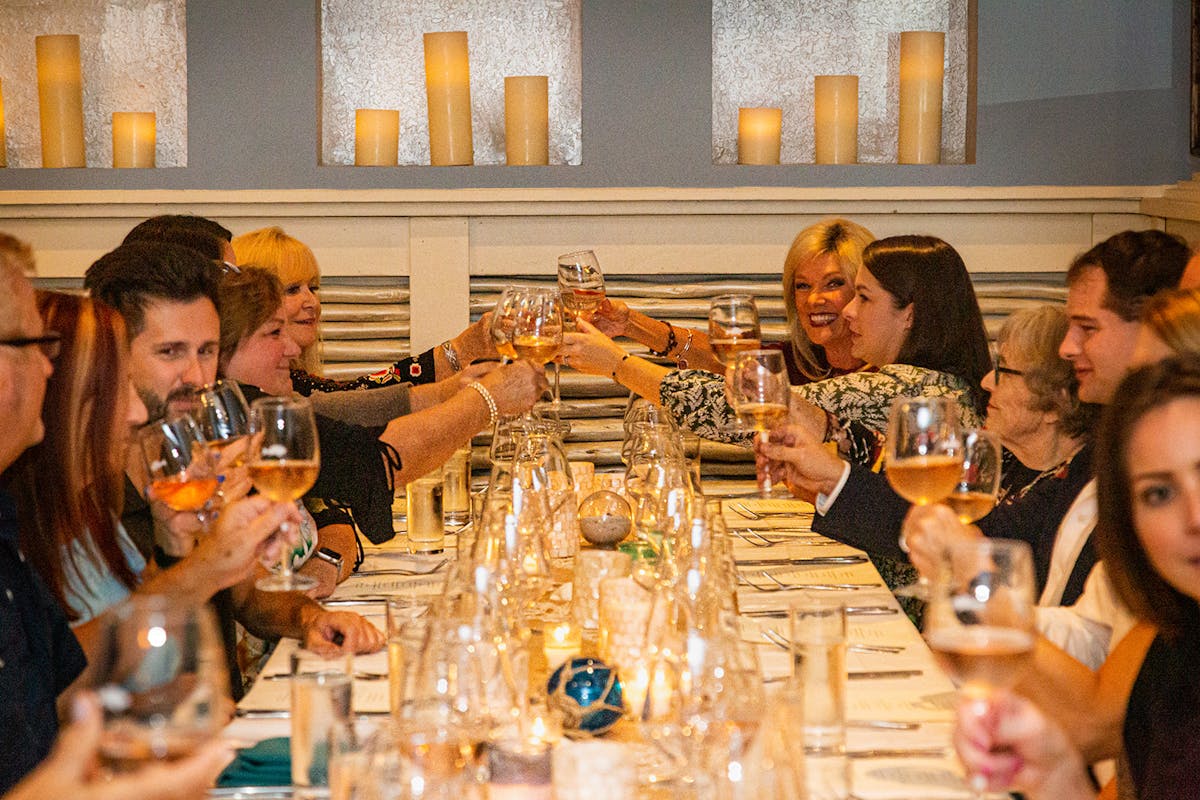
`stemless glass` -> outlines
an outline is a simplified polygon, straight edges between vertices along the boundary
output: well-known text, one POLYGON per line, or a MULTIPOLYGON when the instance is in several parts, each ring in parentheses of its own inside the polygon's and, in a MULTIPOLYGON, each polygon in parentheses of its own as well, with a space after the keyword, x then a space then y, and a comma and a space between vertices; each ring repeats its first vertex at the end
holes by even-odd
MULTIPOLYGON (((982 716, 988 713, 990 698, 994 690, 1013 686, 1030 663, 1035 642, 1034 623, 1034 575, 1032 553, 1027 543, 1000 539, 979 539, 954 543, 948 548, 934 580, 925 614, 925 638, 941 665, 959 684, 961 694, 973 713, 982 716)), ((969 783, 975 797, 982 798, 987 785, 986 775, 970 775, 969 783)))
MULTIPOLYGON (((741 352, 730 369, 731 404, 741 423, 746 429, 754 431, 759 440, 765 442, 769 430, 785 421, 788 415, 789 389, 788 375, 782 351, 776 350, 754 349, 741 352)), ((776 492, 768 471, 760 477, 761 494, 765 497, 775 496, 776 492)))
POLYGON ((590 321, 592 315, 605 298, 604 278, 595 254, 590 250, 583 250, 558 256, 557 264, 558 286, 561 294, 564 311, 573 321, 583 318, 590 321))
POLYGON ((224 706, 229 695, 228 677, 220 638, 211 609, 204 605, 186 605, 161 595, 135 595, 99 620, 98 652, 90 659, 89 686, 98 694, 105 718, 99 748, 100 760, 113 772, 126 772, 150 761, 172 761, 182 758, 219 733, 226 720, 224 706))
POLYGON ((963 462, 958 483, 946 500, 946 504, 954 510, 963 524, 969 525, 987 515, 995 505, 1001 479, 1002 459, 1000 444, 991 434, 979 429, 968 429, 963 436, 963 462))
POLYGON ((739 352, 761 348, 761 331, 759 313, 754 297, 748 294, 724 294, 712 299, 708 314, 709 344, 717 358, 728 366, 732 366, 739 352))
MULTIPOLYGON (((192 413, 215 456, 220 458, 222 453, 239 442, 244 440, 249 430, 249 411, 243 394, 235 381, 219 380, 198 390, 192 413)), ((241 466, 245 460, 245 453, 221 465, 227 467, 241 466)))
POLYGON ((175 511, 195 512, 205 531, 209 522, 209 504, 218 487, 218 476, 208 443, 194 420, 186 415, 168 420, 158 420, 148 424, 139 431, 139 441, 147 468, 149 480, 149 494, 175 511))
MULTIPOLYGON (((320 460, 318 434, 311 404, 304 398, 264 397, 254 401, 250 411, 250 433, 256 436, 250 453, 249 473, 254 486, 260 493, 277 502, 294 503, 312 487, 319 473, 320 460)), ((263 591, 303 591, 314 587, 318 584, 313 578, 292 574, 293 550, 286 541, 282 543, 278 574, 259 579, 255 586, 263 591)), ((286 540, 287 527, 285 522, 279 530, 286 540)))

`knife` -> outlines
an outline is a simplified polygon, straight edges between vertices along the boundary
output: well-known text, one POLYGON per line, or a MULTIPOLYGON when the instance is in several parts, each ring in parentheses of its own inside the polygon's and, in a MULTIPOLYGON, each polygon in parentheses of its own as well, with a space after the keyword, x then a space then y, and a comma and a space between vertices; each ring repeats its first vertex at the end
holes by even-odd
MULTIPOLYGON (((844 609, 848 615, 884 615, 897 614, 898 610, 887 606, 880 605, 876 606, 848 606, 844 609)), ((786 610, 757 610, 741 612, 740 616, 751 618, 787 618, 790 613, 786 610)))
POLYGON ((848 680, 885 679, 900 679, 920 676, 924 672, 921 670, 910 669, 908 670, 889 670, 867 671, 851 671, 847 673, 848 680))
POLYGON ((867 557, 859 555, 847 555, 843 556, 816 556, 790 559, 786 558, 776 559, 735 559, 735 563, 739 566, 775 566, 794 565, 798 566, 811 565, 841 565, 866 563, 867 557))
POLYGON ((946 756, 945 748, 930 747, 932 748, 884 748, 857 750, 847 750, 845 754, 847 758, 856 759, 891 758, 940 758, 946 756))

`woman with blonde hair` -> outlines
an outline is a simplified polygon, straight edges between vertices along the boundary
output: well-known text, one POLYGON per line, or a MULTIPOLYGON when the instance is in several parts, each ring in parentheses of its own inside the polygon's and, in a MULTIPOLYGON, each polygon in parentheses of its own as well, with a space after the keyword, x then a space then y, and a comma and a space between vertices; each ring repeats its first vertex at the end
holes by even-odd
POLYGON ((421 384, 432 383, 454 376, 476 360, 497 358, 489 331, 489 320, 487 316, 466 328, 458 336, 418 355, 402 358, 382 370, 341 381, 322 377, 319 344, 319 324, 321 313, 319 264, 311 249, 275 225, 233 237, 232 244, 239 265, 250 265, 263 268, 274 274, 284 286, 284 309, 288 335, 301 347, 301 354, 293 363, 292 380, 294 389, 301 394, 387 386, 402 383, 421 384))

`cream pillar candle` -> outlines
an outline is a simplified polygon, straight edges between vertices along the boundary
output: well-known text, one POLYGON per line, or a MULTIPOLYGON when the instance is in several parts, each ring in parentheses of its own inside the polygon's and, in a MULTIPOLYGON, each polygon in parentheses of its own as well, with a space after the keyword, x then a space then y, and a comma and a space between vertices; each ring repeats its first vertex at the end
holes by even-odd
POLYGON ((112 123, 113 168, 155 168, 156 144, 156 116, 154 112, 112 112, 112 123))
POLYGON ((779 164, 780 157, 782 108, 743 107, 739 109, 738 163, 759 165, 768 164, 779 164))
POLYGON ((5 120, 4 115, 3 92, 3 83, 0 79, 0 168, 7 167, 6 150, 5 120))
POLYGON ((399 111, 384 109, 355 109, 355 166, 396 166, 398 161, 399 111))
POLYGON ((511 165, 548 165, 548 76, 510 76, 505 78, 505 134, 506 164, 511 165))
POLYGON ((858 75, 823 75, 814 77, 814 120, 815 162, 819 164, 849 164, 857 162, 858 117, 858 75))
POLYGON ((49 35, 35 37, 43 167, 86 167, 82 98, 82 82, 80 60, 80 41, 78 35, 49 35))
POLYGON ((463 31, 424 33, 424 47, 431 165, 473 165, 473 150, 467 33, 463 31))
POLYGON ((899 100, 899 135, 898 162, 902 164, 927 164, 940 162, 945 35, 941 32, 910 31, 900 33, 899 100))

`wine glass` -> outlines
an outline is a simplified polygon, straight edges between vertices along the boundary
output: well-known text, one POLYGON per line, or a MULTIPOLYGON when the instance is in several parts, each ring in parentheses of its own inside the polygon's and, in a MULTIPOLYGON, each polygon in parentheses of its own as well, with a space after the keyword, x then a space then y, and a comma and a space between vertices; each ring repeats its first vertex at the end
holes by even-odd
POLYGON ((994 436, 980 429, 967 429, 963 435, 963 459, 958 483, 946 500, 947 505, 953 509, 963 524, 969 525, 987 515, 995 505, 1001 479, 1002 457, 1000 445, 994 436))
MULTIPOLYGON (((196 391, 196 400, 192 413, 215 456, 219 459, 223 452, 245 439, 249 429, 248 421, 249 411, 245 398, 236 381, 220 379, 196 391)), ((222 464, 223 467, 238 467, 244 463, 246 457, 243 453, 222 464)))
POLYGON ((728 366, 732 366, 739 352, 761 348, 761 329, 758 309, 754 297, 747 294, 724 294, 712 299, 708 314, 709 344, 718 359, 728 366))
MULTIPOLYGON (((925 639, 943 668, 954 677, 972 712, 981 716, 987 714, 990 696, 996 689, 1010 688, 1018 681, 1031 660, 1036 638, 1034 631, 1034 575, 1032 553, 1027 543, 1001 539, 976 539, 953 543, 947 550, 934 579, 925 614, 925 639)), ((969 784, 976 798, 984 798, 987 781, 985 775, 969 775, 969 784)))
MULTIPOLYGON (((563 309, 561 297, 557 289, 532 288, 523 295, 518 304, 512 336, 512 344, 518 358, 541 364, 545 364, 555 358, 562 343, 563 325, 563 309)), ((559 394, 555 385, 552 400, 552 409, 556 411, 559 406, 559 394)))
POLYGON ((163 595, 135 595, 101 618, 96 652, 91 659, 86 681, 99 697, 105 720, 98 751, 102 761, 112 772, 126 772, 150 761, 172 761, 186 756, 219 733, 225 723, 229 681, 221 641, 211 609, 204 605, 183 604, 163 595))
POLYGON ((503 357, 509 360, 514 360, 518 357, 512 343, 513 333, 516 323, 517 312, 523 296, 528 290, 521 287, 505 287, 494 309, 491 324, 490 333, 498 353, 503 357))
MULTIPOLYGON (((745 428, 755 432, 760 441, 766 441, 769 430, 785 421, 788 415, 789 383, 783 353, 778 350, 753 349, 741 352, 730 369, 730 382, 732 406, 740 421, 745 428)), ((766 497, 774 496, 775 490, 768 470, 760 478, 761 496, 766 497)))
MULTIPOLYGON (((294 503, 312 487, 319 473, 320 459, 317 428, 311 405, 306 398, 263 397, 254 401, 250 410, 250 434, 255 435, 249 458, 249 473, 255 489, 275 502, 294 503)), ((287 522, 280 527, 282 538, 278 574, 259 579, 255 586, 262 591, 302 591, 315 587, 318 582, 307 576, 295 575, 292 571, 293 549, 287 542, 287 522)))
POLYGON ((150 497, 165 504, 174 511, 191 512, 196 514, 203 530, 207 531, 209 520, 209 504, 219 485, 216 466, 207 441, 195 421, 186 415, 170 419, 162 419, 149 423, 139 431, 138 438, 148 472, 150 497))
POLYGON ((562 298, 564 310, 573 321, 581 318, 589 320, 605 297, 604 279, 597 258, 591 250, 584 250, 558 256, 558 285, 562 298))

